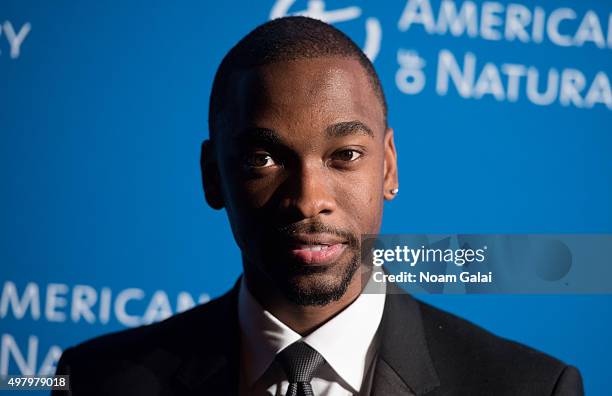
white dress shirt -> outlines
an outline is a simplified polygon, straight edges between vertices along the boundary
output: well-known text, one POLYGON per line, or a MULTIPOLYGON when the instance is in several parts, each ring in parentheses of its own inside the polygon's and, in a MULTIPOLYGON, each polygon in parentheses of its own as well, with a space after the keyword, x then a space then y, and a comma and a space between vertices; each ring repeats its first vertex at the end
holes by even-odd
POLYGON ((240 395, 285 395, 289 384, 282 369, 275 360, 277 354, 292 343, 301 340, 313 348, 323 356, 326 363, 316 371, 311 383, 315 396, 337 396, 369 394, 378 346, 376 334, 384 311, 385 294, 362 294, 351 304, 327 322, 311 333, 304 337, 294 331, 262 307, 250 293, 243 278, 240 286, 239 297, 239 321, 241 332, 241 366, 240 395))

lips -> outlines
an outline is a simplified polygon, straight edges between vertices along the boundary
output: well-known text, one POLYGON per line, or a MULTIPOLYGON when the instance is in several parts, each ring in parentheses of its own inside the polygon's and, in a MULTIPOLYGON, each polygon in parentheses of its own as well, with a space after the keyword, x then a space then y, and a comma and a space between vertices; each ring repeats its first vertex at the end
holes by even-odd
POLYGON ((315 264, 320 265, 329 264, 338 258, 346 248, 346 244, 335 244, 331 245, 310 245, 292 249, 290 253, 293 257, 305 264, 315 264))
POLYGON ((304 264, 308 264, 323 265, 333 263, 344 252, 347 246, 346 242, 333 236, 320 234, 316 235, 310 234, 308 235, 293 236, 289 244, 289 254, 294 258, 304 264))

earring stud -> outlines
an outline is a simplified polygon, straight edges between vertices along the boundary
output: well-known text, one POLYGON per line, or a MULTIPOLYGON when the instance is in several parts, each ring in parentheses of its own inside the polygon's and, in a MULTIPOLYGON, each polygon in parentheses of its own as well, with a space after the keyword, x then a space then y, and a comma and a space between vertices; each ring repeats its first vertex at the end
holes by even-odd
POLYGON ((397 194, 399 190, 398 188, 393 188, 395 189, 391 189, 390 192, 391 194, 395 195, 397 194))

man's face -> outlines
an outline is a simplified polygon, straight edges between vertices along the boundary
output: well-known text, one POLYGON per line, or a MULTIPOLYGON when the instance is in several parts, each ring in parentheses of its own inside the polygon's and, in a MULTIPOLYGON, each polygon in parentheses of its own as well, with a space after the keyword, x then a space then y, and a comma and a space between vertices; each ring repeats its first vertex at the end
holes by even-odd
MULTIPOLYGON (((214 167, 218 173, 213 190, 218 191, 229 218, 234 236, 242 252, 247 279, 266 279, 292 301, 302 305, 324 304, 342 297, 359 266, 359 244, 361 234, 376 234, 380 229, 385 191, 397 185, 393 132, 385 129, 383 110, 365 71, 356 59, 328 57, 274 63, 238 74, 232 84, 233 103, 229 106, 227 126, 217 133, 214 150, 214 167)), ((205 187, 208 191, 206 176, 208 169, 204 169, 205 187)))

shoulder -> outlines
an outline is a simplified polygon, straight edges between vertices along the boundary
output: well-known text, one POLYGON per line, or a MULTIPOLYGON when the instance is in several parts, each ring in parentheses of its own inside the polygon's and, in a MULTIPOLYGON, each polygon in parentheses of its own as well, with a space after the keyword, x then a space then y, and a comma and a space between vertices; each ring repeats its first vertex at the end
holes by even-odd
POLYGON ((551 356, 524 345, 498 336, 466 320, 420 301, 416 300, 420 310, 424 332, 431 357, 442 384, 447 383, 460 384, 470 389, 477 385, 485 394, 487 389, 499 393, 501 389, 512 389, 513 394, 582 394, 582 382, 578 370, 551 356))
POLYGON ((102 373, 107 381, 109 377, 116 381, 120 377, 133 382, 134 378, 139 378, 138 382, 147 386, 154 386, 159 379, 173 375, 183 362, 193 355, 195 348, 204 355, 226 347, 228 343, 235 343, 233 330, 232 309, 235 309, 232 291, 223 296, 173 316, 161 322, 108 334, 97 337, 66 349, 62 355, 57 368, 57 374, 70 374, 71 378, 78 379, 82 382, 96 381, 93 377, 102 373))
POLYGON ((197 306, 159 322, 134 328, 128 329, 99 336, 69 348, 71 356, 76 358, 82 355, 89 357, 93 354, 99 357, 114 357, 145 353, 153 347, 157 348, 162 347, 178 351, 183 347, 189 348, 189 344, 193 338, 205 338, 221 332, 218 329, 228 322, 223 320, 229 315, 229 300, 232 296, 226 295, 197 306))

